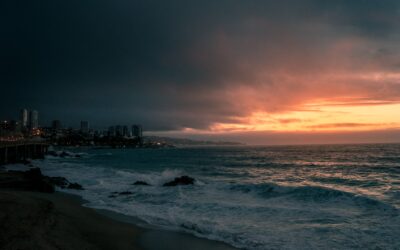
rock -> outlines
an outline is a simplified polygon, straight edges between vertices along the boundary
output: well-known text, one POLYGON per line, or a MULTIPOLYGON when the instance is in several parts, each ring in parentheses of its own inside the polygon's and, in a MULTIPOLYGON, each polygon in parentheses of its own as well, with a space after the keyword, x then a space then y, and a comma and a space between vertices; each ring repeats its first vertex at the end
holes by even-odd
POLYGON ((40 168, 32 168, 26 171, 10 171, 2 172, 0 176, 0 188, 14 189, 32 191, 37 191, 42 192, 51 193, 55 191, 55 186, 62 188, 67 188, 72 189, 83 190, 83 188, 80 184, 76 183, 70 183, 66 178, 62 177, 50 177, 42 175, 40 168))
POLYGON ((69 189, 84 190, 84 189, 80 184, 76 183, 71 183, 66 187, 69 189))
POLYGON ((54 186, 46 181, 39 168, 33 168, 26 171, 13 171, 3 172, 0 176, 0 188, 13 189, 31 191, 36 191, 50 193, 54 192, 54 186))
POLYGON ((176 177, 173 181, 165 183, 163 186, 170 186, 185 185, 194 184, 194 179, 188 176, 183 176, 179 177, 176 177))
POLYGON ((25 158, 22 162, 22 164, 31 166, 32 164, 30 163, 32 162, 26 159, 25 158))
POLYGON ((137 181, 131 185, 143 185, 147 186, 151 185, 143 181, 137 181))
POLYGON ((59 155, 59 156, 63 158, 71 156, 70 154, 64 151, 59 155))
POLYGON ((40 168, 32 168, 26 171, 9 171, 1 172, 0 177, 0 188, 11 189, 23 190, 30 191, 37 191, 42 192, 51 193, 55 191, 55 186, 63 188, 68 188, 72 189, 83 190, 83 188, 80 184, 76 183, 70 183, 66 178, 62 177, 50 177, 42 175, 40 168))
POLYGON ((24 178, 26 182, 25 185, 28 190, 43 192, 49 193, 53 193, 55 190, 54 185, 46 181, 46 180, 45 176, 43 176, 40 169, 38 168, 32 168, 27 171, 23 172, 24 178))
POLYGON ((56 157, 58 157, 58 156, 57 152, 53 151, 48 151, 47 154, 48 155, 56 157))
POLYGON ((26 178, 33 180, 40 180, 44 177, 43 176, 41 172, 40 168, 32 168, 24 172, 23 173, 26 178))
POLYGON ((66 187, 71 183, 64 177, 48 177, 46 178, 48 182, 54 185, 64 189, 64 188, 68 188, 66 187))

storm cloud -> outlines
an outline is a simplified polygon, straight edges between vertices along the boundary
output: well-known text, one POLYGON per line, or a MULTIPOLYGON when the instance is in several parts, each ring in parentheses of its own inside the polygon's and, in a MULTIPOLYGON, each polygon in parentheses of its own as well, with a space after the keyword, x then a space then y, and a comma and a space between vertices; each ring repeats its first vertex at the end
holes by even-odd
POLYGON ((258 1, 252 0, 186 1, 82 0, 60 1, 1 1, 0 6, 0 47, 1 115, 11 117, 22 107, 39 109, 46 122, 56 118, 73 123, 83 119, 99 126, 118 123, 141 123, 149 130, 207 129, 214 123, 234 123, 256 111, 274 113, 300 109, 301 105, 315 100, 328 99, 335 101, 350 97, 352 102, 368 101, 395 102, 400 101, 400 28, 400 2, 395 0, 362 0, 354 1, 338 0, 328 1, 310 0, 258 1))

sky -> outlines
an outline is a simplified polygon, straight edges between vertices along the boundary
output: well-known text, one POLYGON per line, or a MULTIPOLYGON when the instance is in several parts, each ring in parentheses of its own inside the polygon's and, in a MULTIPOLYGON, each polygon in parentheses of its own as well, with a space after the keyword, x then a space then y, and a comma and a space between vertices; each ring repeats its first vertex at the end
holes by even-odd
POLYGON ((396 0, 280 0, 224 0, 212 1, 142 0, 72 0, 68 1, 46 0, 41 1, 9 0, 0 2, 0 70, 1 96, 0 117, 4 119, 17 118, 19 108, 37 109, 40 113, 40 124, 47 125, 55 118, 70 126, 78 126, 80 120, 88 120, 93 128, 105 128, 110 125, 140 123, 149 134, 233 140, 257 144, 268 144, 366 142, 400 142, 400 1, 396 0))

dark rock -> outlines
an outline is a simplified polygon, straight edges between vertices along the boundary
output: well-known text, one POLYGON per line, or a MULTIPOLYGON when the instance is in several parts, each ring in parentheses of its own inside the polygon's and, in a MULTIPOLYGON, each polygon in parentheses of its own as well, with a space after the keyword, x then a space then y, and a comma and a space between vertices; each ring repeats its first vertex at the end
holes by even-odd
POLYGON ((56 157, 60 156, 56 153, 58 152, 52 151, 48 151, 47 154, 48 155, 56 157))
POLYGON ((26 183, 25 184, 26 189, 34 191, 44 192, 49 193, 53 193, 55 190, 54 185, 46 181, 46 180, 45 176, 43 176, 40 169, 38 168, 32 168, 27 171, 23 172, 24 178, 26 183))
POLYGON ((131 185, 143 185, 147 186, 151 185, 143 181, 137 181, 131 185))
POLYGON ((80 184, 76 183, 71 183, 66 187, 69 189, 84 190, 84 189, 80 184))
POLYGON ((59 155, 59 156, 63 158, 68 157, 72 156, 68 153, 64 151, 59 155))
POLYGON ((46 180, 50 183, 54 185, 64 189, 64 188, 68 188, 66 187, 71 183, 64 177, 46 177, 46 180))
POLYGON ((31 166, 31 161, 24 159, 23 161, 22 159, 22 164, 31 166))
POLYGON ((165 183, 163 186, 172 186, 183 185, 187 185, 194 184, 194 179, 188 176, 182 176, 180 177, 176 177, 173 181, 165 183))
POLYGON ((55 191, 55 186, 63 188, 68 188, 72 189, 83 190, 83 188, 80 184, 76 183, 70 183, 66 178, 62 177, 50 177, 42 175, 40 168, 32 168, 26 171, 9 171, 1 172, 0 177, 0 188, 11 189, 23 190, 30 191, 37 191, 42 192, 51 193, 55 191))
POLYGON ((41 172, 40 168, 32 168, 24 172, 23 173, 26 178, 34 180, 40 180, 44 177, 43 176, 41 172))
POLYGON ((125 192, 120 192, 117 194, 122 195, 129 195, 134 193, 127 191, 123 191, 125 192))
POLYGON ((10 171, 1 173, 0 178, 0 188, 11 189, 23 190, 30 191, 36 191, 50 193, 54 192, 54 186, 46 181, 45 180, 39 168, 34 168, 24 172, 22 171, 10 171))

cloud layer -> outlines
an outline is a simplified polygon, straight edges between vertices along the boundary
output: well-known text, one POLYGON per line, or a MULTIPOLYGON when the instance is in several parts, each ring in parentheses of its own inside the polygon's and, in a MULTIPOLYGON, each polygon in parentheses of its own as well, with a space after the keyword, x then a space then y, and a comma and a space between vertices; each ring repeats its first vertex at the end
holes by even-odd
MULTIPOLYGON (((0 40, 0 79, 4 92, 0 112, 6 116, 23 106, 39 109, 48 121, 56 118, 76 122, 83 118, 102 126, 114 123, 141 122, 147 128, 153 130, 208 129, 216 124, 239 124, 256 112, 275 114, 310 109, 309 103, 336 102, 346 105, 365 103, 400 102, 400 2, 395 0, 325 1, 314 0, 254 1, 225 0, 217 1, 116 1, 92 0, 49 1, 4 1, 0 5, 0 29, 2 33, 0 40)), ((346 124, 359 124, 347 120, 346 124)))

